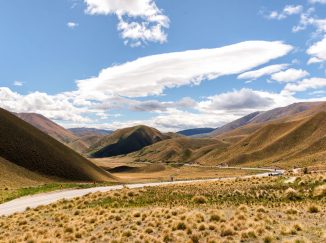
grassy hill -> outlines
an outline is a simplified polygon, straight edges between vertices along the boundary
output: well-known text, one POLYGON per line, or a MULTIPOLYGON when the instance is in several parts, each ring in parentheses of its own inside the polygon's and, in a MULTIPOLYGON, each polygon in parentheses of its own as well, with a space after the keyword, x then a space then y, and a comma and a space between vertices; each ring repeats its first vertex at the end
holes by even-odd
POLYGON ((164 134, 157 130, 153 128, 145 126, 136 126, 134 127, 126 128, 115 131, 113 134, 106 136, 99 141, 90 148, 90 155, 95 158, 109 157, 118 155, 127 154, 141 149, 147 146, 163 140, 171 138, 171 136, 167 134, 164 134))
POLYGON ((55 181, 55 178, 53 178, 47 177, 38 173, 30 171, 7 160, 1 157, 0 158, 0 169, 1 173, 0 180, 0 188, 17 188, 21 186, 27 187, 30 186, 34 186, 55 181))
POLYGON ((37 128, 43 132, 49 135, 57 140, 66 144, 71 143, 69 142, 73 141, 79 137, 76 136, 70 131, 59 125, 42 115, 34 113, 14 113, 16 116, 37 128))
POLYGON ((326 102, 318 102, 314 103, 301 103, 263 113, 257 112, 236 121, 224 127, 226 131, 212 138, 200 139, 187 137, 177 138, 159 142, 145 148, 130 155, 135 161, 158 162, 188 163, 190 162, 208 165, 226 164, 233 165, 260 166, 279 166, 283 167, 321 165, 325 165, 326 149, 326 102), (258 122, 252 122, 254 118, 258 122), (270 115, 274 114, 275 119, 270 115), (246 123, 246 125, 238 126, 246 123))
POLYGON ((313 115, 319 113, 317 112, 326 111, 326 102, 300 102, 302 103, 297 103, 284 107, 276 108, 268 111, 262 112, 258 112, 252 113, 239 119, 229 123, 217 129, 208 135, 211 137, 214 137, 219 139, 233 143, 238 141, 251 134, 264 126, 264 125, 275 122, 285 122, 295 120, 299 120, 313 115))
POLYGON ((80 155, 64 145, 16 116, 5 110, 0 109, 0 157, 12 163, 31 171, 49 176, 53 176, 63 178, 70 180, 91 181, 109 181, 114 180, 113 176, 95 165, 80 155))
POLYGON ((325 163, 326 151, 326 112, 320 112, 314 115, 297 120, 285 122, 280 121, 264 125, 256 131, 243 139, 239 142, 232 145, 223 153, 214 153, 214 151, 200 158, 198 162, 205 163, 225 163, 231 165, 235 165, 244 164, 248 165, 277 166, 289 167, 294 166, 306 166, 321 163, 325 163))
POLYGON ((155 162, 174 163, 186 163, 195 162, 199 158, 206 154, 212 150, 218 147, 223 151, 228 145, 219 141, 215 139, 197 138, 182 137, 180 138, 176 138, 159 142, 150 146, 146 147, 139 151, 132 154, 131 156, 137 161, 155 162))

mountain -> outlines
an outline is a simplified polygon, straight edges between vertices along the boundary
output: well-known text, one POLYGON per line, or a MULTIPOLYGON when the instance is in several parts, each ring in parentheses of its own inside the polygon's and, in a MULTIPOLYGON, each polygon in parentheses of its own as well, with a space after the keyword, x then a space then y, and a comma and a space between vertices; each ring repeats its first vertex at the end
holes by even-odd
POLYGON ((219 131, 218 135, 208 138, 181 137, 162 141, 146 147, 141 150, 127 155, 135 161, 151 162, 196 163, 207 165, 217 165, 221 164, 251 166, 265 166, 289 168, 293 166, 312 166, 325 165, 326 151, 326 102, 316 102, 312 103, 300 103, 264 112, 256 112, 235 121, 223 127, 224 132, 219 131), (255 118, 256 122, 252 122, 255 118))
POLYGON ((221 127, 216 129, 210 133, 211 136, 215 136, 226 132, 231 131, 235 129, 243 126, 246 125, 251 122, 254 118, 260 114, 260 112, 255 112, 241 118, 231 122, 221 127))
POLYGON ((91 146, 99 142, 104 136, 102 135, 85 135, 69 143, 68 146, 74 150, 82 154, 83 154, 87 153, 91 146))
POLYGON ((99 129, 93 128, 89 128, 83 127, 81 128, 73 128, 67 129, 71 132, 76 136, 78 137, 89 136, 95 136, 99 135, 103 136, 108 135, 113 133, 113 131, 111 130, 99 129))
POLYGON ((161 141, 152 145, 145 147, 141 150, 134 153, 130 155, 136 162, 150 162, 155 163, 159 162, 168 163, 192 163, 212 150, 218 147, 222 150, 226 149, 228 145, 216 139, 202 138, 180 137, 161 141))
POLYGON ((214 128, 193 128, 195 129, 191 129, 183 130, 176 133, 179 134, 186 136, 191 136, 205 134, 209 133, 215 130, 214 128))
POLYGON ((323 111, 307 117, 298 118, 288 121, 278 121, 271 123, 266 123, 260 128, 237 143, 230 145, 228 149, 222 153, 213 151, 200 158, 197 162, 204 163, 223 163, 231 165, 238 165, 243 164, 252 166, 280 166, 284 167, 316 165, 321 163, 325 164, 326 150, 326 112, 323 111))
POLYGON ((111 175, 80 155, 48 135, 4 109, 0 109, 0 157, 11 163, 33 172, 48 176, 57 177, 69 180, 88 181, 109 181, 116 180, 111 175))
POLYGON ((76 136, 71 132, 42 115, 34 113, 14 113, 16 116, 37 128, 47 134, 61 142, 67 144, 77 139, 77 136, 76 136))
POLYGON ((276 108, 268 111, 262 112, 255 112, 229 123, 221 127, 216 129, 208 135, 214 137, 220 137, 219 135, 223 134, 223 138, 228 133, 233 136, 238 135, 243 135, 251 132, 261 127, 261 123, 262 124, 280 119, 286 120, 287 119, 291 119, 294 117, 302 115, 309 115, 314 114, 320 111, 323 111, 326 106, 326 102, 302 102, 298 103, 295 103, 285 107, 276 108))
POLYGON ((126 128, 115 131, 113 134, 103 137, 102 139, 91 147, 89 152, 91 156, 96 158, 107 157, 126 154, 139 150, 146 146, 150 145, 163 140, 171 138, 171 136, 167 134, 164 134, 157 130, 153 128, 145 126, 136 126, 134 127, 126 128))

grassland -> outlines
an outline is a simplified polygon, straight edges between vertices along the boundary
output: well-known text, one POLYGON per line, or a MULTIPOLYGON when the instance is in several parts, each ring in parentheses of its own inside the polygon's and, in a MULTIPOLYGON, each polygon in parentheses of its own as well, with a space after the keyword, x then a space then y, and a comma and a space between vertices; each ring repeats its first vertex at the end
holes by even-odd
POLYGON ((44 206, 7 217, 0 217, 0 241, 25 242, 53 241, 96 242, 263 242, 326 242, 326 174, 319 173, 299 176, 293 180, 285 177, 274 177, 241 179, 215 182, 165 186, 159 187, 149 187, 141 189, 124 189, 112 192, 91 194, 70 201, 64 200, 48 206, 44 206))
POLYGON ((121 180, 127 183, 150 182, 170 181, 172 176, 174 180, 182 180, 203 179, 214 178, 231 177, 249 175, 265 172, 264 171, 254 170, 251 171, 238 169, 226 169, 215 167, 204 167, 186 166, 182 164, 147 163, 139 162, 132 162, 132 160, 128 160, 129 157, 123 156, 122 157, 95 159, 91 160, 97 165, 106 169, 121 180), (109 168, 114 168, 113 170, 109 168))
POLYGON ((20 197, 42 193, 50 192, 58 190, 71 189, 82 189, 89 188, 97 186, 106 186, 113 185, 113 183, 105 182, 107 183, 95 183, 97 184, 91 183, 60 183, 56 182, 58 183, 51 183, 26 187, 20 187, 16 188, 8 187, 4 187, 0 189, 0 204, 20 197))

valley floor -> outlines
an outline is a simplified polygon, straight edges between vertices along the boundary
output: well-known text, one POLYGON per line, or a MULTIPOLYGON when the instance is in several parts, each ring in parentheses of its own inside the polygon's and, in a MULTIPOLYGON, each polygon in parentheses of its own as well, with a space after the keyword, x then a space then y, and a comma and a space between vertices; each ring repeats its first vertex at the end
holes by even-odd
POLYGON ((64 200, 48 206, 43 206, 10 216, 0 218, 0 242, 5 241, 17 242, 22 241, 37 242, 41 241, 122 242, 267 242, 326 242, 326 173, 316 173, 299 176, 291 180, 287 177, 274 177, 239 179, 234 180, 153 187, 148 187, 140 189, 130 189, 124 188, 118 191, 95 193, 71 200, 64 200))

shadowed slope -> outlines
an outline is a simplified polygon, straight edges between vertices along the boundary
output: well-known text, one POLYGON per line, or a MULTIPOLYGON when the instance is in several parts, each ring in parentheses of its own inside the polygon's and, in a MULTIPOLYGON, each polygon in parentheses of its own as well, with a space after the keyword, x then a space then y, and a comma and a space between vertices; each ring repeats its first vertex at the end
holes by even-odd
POLYGON ((5 187, 17 188, 23 186, 25 187, 38 185, 47 182, 51 182, 55 181, 55 179, 46 177, 35 172, 30 171, 13 163, 8 161, 1 157, 0 158, 0 169, 1 173, 0 180, 0 188, 7 188, 5 187))
POLYGON ((91 147, 91 156, 96 158, 109 157, 118 155, 127 154, 141 149, 144 147, 169 138, 171 136, 163 134, 156 129, 145 126, 137 126, 135 127, 127 128, 118 130, 112 134, 105 137, 91 147))
POLYGON ((0 109, 0 156, 9 161, 20 166, 32 171, 42 173, 46 175, 55 176, 68 179, 69 180, 83 180, 108 181, 113 180, 113 176, 106 172, 72 150, 56 140, 31 125, 20 119, 6 110, 0 109))

